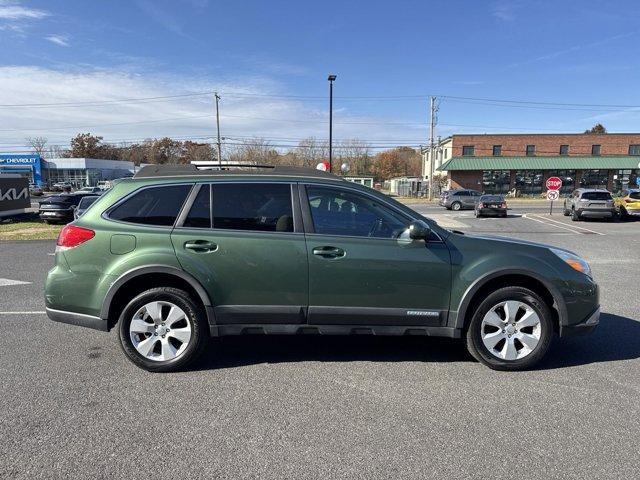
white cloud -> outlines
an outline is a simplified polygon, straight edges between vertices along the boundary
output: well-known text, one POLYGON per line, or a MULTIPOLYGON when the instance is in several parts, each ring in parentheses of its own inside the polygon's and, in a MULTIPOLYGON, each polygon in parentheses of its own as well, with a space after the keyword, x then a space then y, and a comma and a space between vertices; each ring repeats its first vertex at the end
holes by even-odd
MULTIPOLYGON (((284 89, 269 78, 251 78, 222 81, 213 78, 184 75, 174 76, 109 69, 92 69, 72 71, 32 66, 25 67, 9 66, 0 68, 0 146, 1 151, 17 150, 28 136, 45 136, 53 144, 67 144, 78 132, 92 132, 110 142, 131 141, 168 136, 183 138, 213 137, 216 131, 213 95, 185 97, 159 101, 114 103, 107 105, 93 105, 89 103, 126 99, 155 97, 213 90, 212 84, 222 93, 220 106, 222 135, 229 138, 260 137, 271 140, 273 144, 281 144, 287 139, 300 139, 310 136, 324 138, 328 136, 327 103, 322 99, 301 100, 268 95, 284 89), (24 104, 65 103, 84 104, 73 107, 58 106, 23 108, 9 105, 24 104), (256 96, 232 96, 231 92, 252 94, 256 96)), ((344 139, 356 137, 367 140, 388 140, 403 144, 426 135, 424 125, 382 124, 398 122, 394 119, 355 114, 341 106, 338 99, 334 109, 334 139, 344 139)))
POLYGON ((68 37, 64 35, 50 35, 45 37, 46 40, 50 41, 50 42, 60 46, 67 47, 69 46, 68 37))
POLYGON ((491 14, 496 18, 501 21, 506 22, 511 22, 515 20, 515 12, 518 2, 511 0, 500 0, 492 3, 491 6, 491 14))
POLYGON ((44 18, 50 15, 48 12, 41 10, 23 6, 17 2, 8 0, 0 0, 0 19, 12 21, 21 20, 36 20, 44 18))

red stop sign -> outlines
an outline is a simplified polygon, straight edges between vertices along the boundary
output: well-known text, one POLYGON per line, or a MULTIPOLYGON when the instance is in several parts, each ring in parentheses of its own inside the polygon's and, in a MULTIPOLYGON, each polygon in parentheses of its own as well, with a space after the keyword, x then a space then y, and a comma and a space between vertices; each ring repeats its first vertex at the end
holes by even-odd
POLYGON ((558 177, 549 177, 546 181, 546 188, 549 190, 558 190, 561 188, 562 184, 562 180, 558 177))

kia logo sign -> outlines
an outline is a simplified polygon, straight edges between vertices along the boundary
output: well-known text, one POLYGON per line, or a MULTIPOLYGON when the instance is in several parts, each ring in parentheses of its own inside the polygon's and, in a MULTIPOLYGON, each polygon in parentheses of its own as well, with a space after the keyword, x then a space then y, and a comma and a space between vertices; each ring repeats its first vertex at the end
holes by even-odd
POLYGON ((546 180, 546 186, 547 190, 558 190, 561 188, 562 184, 562 180, 558 177, 551 177, 546 180))
POLYGON ((10 188, 5 191, 0 190, 0 201, 5 201, 18 200, 22 198, 28 198, 28 189, 24 188, 18 192, 17 188, 10 188))

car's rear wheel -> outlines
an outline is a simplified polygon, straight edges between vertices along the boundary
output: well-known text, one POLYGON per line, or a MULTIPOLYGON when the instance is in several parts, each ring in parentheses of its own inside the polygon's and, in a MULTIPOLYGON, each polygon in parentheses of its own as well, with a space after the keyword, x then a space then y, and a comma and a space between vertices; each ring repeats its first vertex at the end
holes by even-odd
POLYGON ((460 202, 453 202, 451 205, 451 209, 455 211, 459 211, 460 210, 462 206, 460 202))
POLYGON ((176 288, 162 287, 148 290, 138 295, 129 302, 120 315, 118 332, 120 343, 125 354, 136 365, 146 370, 154 372, 168 372, 180 369, 196 360, 206 346, 208 335, 208 327, 206 317, 200 306, 185 292, 176 288))
POLYGON ((577 210, 573 209, 571 211, 571 217, 572 221, 579 221, 580 219, 580 215, 575 211, 577 210))
POLYGON ((466 338, 467 347, 472 356, 485 365, 496 370, 521 370, 530 368, 541 360, 549 348, 553 334, 553 323, 551 310, 540 296, 531 290, 521 287, 506 287, 495 291, 486 297, 478 306, 467 329, 466 338))

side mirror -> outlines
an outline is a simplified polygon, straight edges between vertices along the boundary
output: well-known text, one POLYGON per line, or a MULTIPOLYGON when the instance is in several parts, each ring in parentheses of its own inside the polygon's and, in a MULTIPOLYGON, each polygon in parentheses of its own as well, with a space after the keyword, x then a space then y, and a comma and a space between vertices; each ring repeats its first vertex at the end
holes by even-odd
POLYGON ((429 226, 425 222, 419 221, 413 221, 409 226, 409 237, 413 240, 419 240, 421 239, 427 241, 430 235, 431 230, 429 226))

